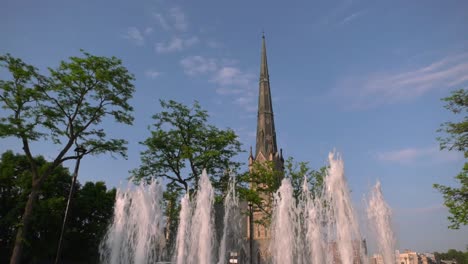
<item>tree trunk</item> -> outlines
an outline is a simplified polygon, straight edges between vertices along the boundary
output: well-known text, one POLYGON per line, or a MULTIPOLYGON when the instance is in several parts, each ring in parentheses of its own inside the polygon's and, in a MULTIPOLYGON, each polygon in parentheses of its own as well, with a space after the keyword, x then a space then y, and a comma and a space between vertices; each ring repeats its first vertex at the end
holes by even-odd
POLYGON ((36 201, 39 194, 39 190, 40 188, 39 184, 33 184, 24 212, 20 225, 18 227, 16 238, 12 254, 10 260, 10 264, 20 264, 23 252, 24 242, 26 239, 26 235, 30 227, 32 216, 33 210, 33 206, 36 201))

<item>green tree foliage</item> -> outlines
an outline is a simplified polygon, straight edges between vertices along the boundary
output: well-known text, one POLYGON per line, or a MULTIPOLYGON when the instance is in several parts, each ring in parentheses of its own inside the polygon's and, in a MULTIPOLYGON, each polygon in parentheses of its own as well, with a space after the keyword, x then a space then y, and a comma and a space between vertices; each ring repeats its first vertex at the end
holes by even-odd
POLYGON ((117 123, 132 124, 133 118, 131 114, 133 110, 128 101, 134 92, 133 77, 122 64, 120 60, 114 57, 110 58, 94 56, 83 51, 83 57, 70 57, 69 61, 62 61, 56 69, 49 68, 49 76, 41 75, 36 68, 8 54, 0 57, 0 66, 6 68, 10 75, 10 79, 0 79, 0 104, 4 113, 0 118, 0 137, 14 137, 18 138, 30 167, 32 186, 17 232, 16 240, 10 263, 20 263, 24 244, 30 243, 26 238, 31 223, 35 202, 45 182, 55 169, 65 161, 79 158, 74 153, 70 154, 75 146, 80 145, 88 150, 83 155, 108 152, 120 154, 125 157, 126 149, 126 140, 108 137, 101 123, 107 117, 112 117, 117 123), (40 170, 30 146, 32 141, 48 141, 58 146, 59 151, 51 163, 45 168, 40 170))
POLYGON ((176 190, 180 189, 174 184, 168 184, 165 191, 163 195, 164 201, 165 215, 167 220, 166 224, 165 233, 167 239, 167 250, 170 255, 175 246, 175 238, 176 238, 179 221, 179 213, 181 208, 180 203, 181 193, 176 190))
MULTIPOLYGON (((98 263, 98 245, 112 216, 115 193, 115 189, 108 191, 104 183, 100 182, 94 183, 88 182, 83 186, 78 186, 74 195, 71 212, 64 239, 63 259, 71 261, 81 261, 85 263, 98 263)), ((31 232, 28 232, 27 241, 24 251, 23 262, 52 261, 55 257, 62 222, 71 182, 71 178, 68 169, 58 165, 45 181, 38 197, 36 207, 32 216, 31 232)), ((14 245, 15 233, 30 192, 32 183, 32 176, 29 166, 29 162, 26 156, 8 151, 2 154, 0 161, 0 263, 7 263, 9 255, 14 245)), ((50 165, 42 156, 35 157, 35 161, 41 171, 45 169, 50 165)))
POLYGON ((152 116, 155 122, 150 137, 141 143, 146 149, 141 154, 141 166, 133 171, 136 180, 156 178, 168 180, 174 191, 188 190, 196 190, 199 177, 203 169, 207 170, 216 189, 222 193, 227 183, 222 183, 228 169, 235 171, 241 164, 232 160, 241 151, 240 144, 234 131, 230 129, 222 130, 208 123, 208 113, 200 107, 199 103, 195 102, 192 108, 171 100, 167 101, 160 100, 163 111, 152 116))
POLYGON ((99 245, 106 232, 107 227, 112 219, 116 192, 115 189, 108 190, 104 182, 87 182, 77 190, 75 197, 73 201, 69 221, 67 228, 67 232, 64 238, 64 245, 62 259, 68 260, 81 261, 84 263, 99 263, 99 245), (76 248, 81 248, 77 253, 76 248))
MULTIPOLYGON (((446 104, 445 108, 457 115, 461 115, 462 119, 458 122, 445 122, 438 131, 444 133, 446 137, 439 137, 440 147, 441 149, 453 150, 463 152, 465 159, 468 158, 468 118, 467 114, 468 110, 468 90, 462 89, 453 92, 451 96, 443 99, 447 104, 446 104)), ((459 182, 460 186, 458 187, 451 187, 438 184, 434 184, 434 187, 442 193, 444 198, 444 203, 447 207, 451 215, 448 218, 450 222, 449 228, 454 229, 460 228, 460 225, 468 225, 468 162, 466 162, 462 170, 455 178, 459 182)))
MULTIPOLYGON (((262 212, 265 217, 262 219, 257 219, 258 223, 266 226, 269 225, 271 218, 271 203, 273 195, 279 187, 284 174, 282 171, 278 171, 274 163, 270 161, 263 162, 254 162, 250 170, 240 175, 237 179, 237 190, 239 194, 239 198, 252 206, 253 210, 262 212)), ((243 212, 247 214, 249 212, 243 212)))
POLYGON ((238 192, 241 199, 251 204, 254 209, 264 213, 264 219, 257 220, 261 224, 268 225, 271 218, 271 202, 273 195, 280 187, 283 176, 290 179, 293 190, 294 198, 298 201, 302 195, 304 184, 308 185, 311 195, 320 195, 321 193, 324 178, 326 174, 326 167, 323 167, 318 170, 314 170, 310 168, 307 162, 296 162, 291 156, 284 163, 285 171, 283 172, 277 170, 274 163, 269 161, 260 163, 254 162, 250 171, 243 174, 238 178, 238 192), (250 187, 252 184, 253 188, 250 187))
POLYGON ((240 144, 234 131, 230 129, 223 130, 208 124, 208 113, 196 102, 190 107, 172 100, 167 101, 161 100, 160 103, 163 110, 153 116, 154 123, 150 131, 151 135, 144 141, 139 143, 146 148, 141 154, 141 166, 132 171, 135 181, 157 179, 167 181, 167 188, 164 194, 165 202, 165 211, 167 218, 166 234, 169 241, 169 249, 173 244, 178 224, 178 214, 180 209, 179 200, 184 191, 193 192, 197 190, 198 179, 204 169, 206 169, 214 187, 218 194, 222 194, 226 188, 228 179, 225 171, 229 170, 236 171, 241 164, 233 160, 234 156, 241 152, 240 144))
POLYGON ((455 250, 456 249, 449 249, 448 251, 444 253, 434 252, 434 254, 436 258, 437 263, 438 263, 442 260, 457 260, 455 261, 459 264, 468 264, 468 251, 464 252, 455 250))
POLYGON ((322 167, 318 170, 314 170, 309 167, 308 162, 295 162, 293 158, 289 157, 285 162, 285 175, 290 178, 293 189, 293 194, 295 199, 297 200, 302 196, 304 184, 306 184, 311 194, 315 196, 320 196, 322 189, 323 185, 323 181, 326 174, 327 167, 322 167))

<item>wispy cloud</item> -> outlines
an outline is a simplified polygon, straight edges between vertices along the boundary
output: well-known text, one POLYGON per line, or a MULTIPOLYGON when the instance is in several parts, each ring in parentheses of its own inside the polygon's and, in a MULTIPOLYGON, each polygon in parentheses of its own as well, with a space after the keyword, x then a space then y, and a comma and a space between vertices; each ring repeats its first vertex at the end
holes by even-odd
POLYGON ((462 158, 460 153, 444 151, 440 151, 438 147, 434 146, 433 147, 415 148, 406 148, 388 151, 382 152, 378 152, 375 156, 377 159, 383 162, 387 162, 403 164, 412 164, 416 162, 447 162, 460 160, 462 158))
POLYGON ((162 74, 162 72, 151 69, 149 69, 145 71, 145 76, 149 78, 154 79, 158 77, 162 74))
POLYGON ((440 89, 445 89, 464 84, 468 79, 468 53, 463 53, 454 56, 450 56, 436 61, 428 65, 406 71, 377 73, 371 73, 360 78, 352 77, 341 80, 331 93, 332 97, 342 98, 346 102, 351 104, 351 108, 356 108, 358 109, 374 107, 379 105, 395 103, 409 100, 423 95, 433 90, 440 89))
POLYGON ((190 76, 203 75, 203 74, 208 75, 209 81, 217 86, 216 93, 223 96, 229 96, 234 97, 233 102, 247 111, 255 111, 256 109, 255 101, 256 95, 256 88, 255 75, 245 71, 236 65, 235 61, 227 59, 220 59, 208 58, 201 56, 192 56, 181 59, 180 63, 185 73, 190 76))
POLYGON ((146 35, 148 35, 152 34, 153 30, 153 28, 151 27, 146 27, 144 31, 145 36, 146 35))
POLYGON ((123 37, 126 39, 130 40, 130 41, 139 46, 143 46, 145 42, 144 37, 142 33, 138 28, 134 27, 129 27, 123 37))
POLYGON ((164 30, 169 30, 170 28, 170 27, 167 21, 164 16, 160 13, 153 13, 153 16, 156 20, 159 26, 164 30))
POLYGON ((189 38, 185 39, 177 37, 173 37, 170 41, 166 42, 159 42, 155 44, 155 49, 157 53, 168 53, 177 51, 181 51, 198 43, 199 41, 198 37, 194 36, 189 38))
POLYGON ((247 72, 242 71, 240 68, 232 66, 224 66, 219 68, 210 81, 218 85, 216 92, 221 95, 241 95, 234 98, 234 103, 240 106, 245 110, 249 112, 254 112, 256 109, 255 100, 256 96, 255 91, 255 75, 247 72))
POLYGON ((172 17, 172 18, 174 22, 174 27, 176 30, 183 31, 187 30, 188 26, 188 24, 185 13, 178 7, 174 7, 169 10, 169 16, 172 17))
POLYGON ((366 13, 366 10, 362 10, 357 12, 356 12, 344 18, 341 22, 341 24, 347 24, 361 16, 366 13))
POLYGON ((188 25, 188 20, 186 15, 180 7, 173 7, 168 10, 167 11, 162 13, 158 12, 153 12, 152 15, 153 17, 156 21, 159 27, 166 31, 172 30, 179 31, 185 31, 188 29, 189 23, 188 25))
POLYGON ((202 57, 203 56, 192 56, 184 58, 180 61, 180 63, 183 68, 184 72, 188 75, 192 76, 201 74, 205 74, 211 72, 215 72, 217 69, 217 64, 215 59, 202 57))

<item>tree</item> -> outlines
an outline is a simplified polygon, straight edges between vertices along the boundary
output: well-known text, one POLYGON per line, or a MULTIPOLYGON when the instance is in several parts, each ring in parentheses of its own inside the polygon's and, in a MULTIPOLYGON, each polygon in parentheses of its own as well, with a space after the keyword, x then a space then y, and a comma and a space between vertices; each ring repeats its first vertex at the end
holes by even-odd
POLYGON ((141 143, 146 149, 141 153, 141 166, 131 171, 136 181, 144 180, 149 181, 154 178, 167 181, 167 188, 164 194, 165 202, 165 211, 167 218, 166 237, 171 248, 173 244, 178 224, 179 200, 183 192, 196 192, 198 181, 203 169, 206 169, 218 194, 222 194, 227 186, 226 170, 236 171, 241 163, 233 161, 233 157, 241 152, 240 144, 234 131, 230 129, 223 130, 208 124, 208 112, 202 109, 198 102, 194 102, 193 106, 189 107, 172 100, 167 101, 159 100, 163 110, 153 116, 154 124, 149 137, 141 143))
MULTIPOLYGON (((452 92, 451 96, 441 99, 447 103, 445 108, 457 115, 461 114, 463 119, 458 122, 447 122, 441 125, 441 127, 438 131, 446 134, 446 137, 438 137, 441 150, 446 149, 450 151, 453 150, 463 152, 465 159, 468 158, 468 116, 466 115, 468 111, 468 91, 463 89, 452 92)), ((461 225, 468 225, 468 162, 465 162, 463 169, 455 178, 460 183, 460 187, 457 188, 438 184, 434 184, 434 188, 438 190, 443 194, 445 206, 448 208, 451 215, 448 218, 450 222, 449 228, 454 229, 459 229, 461 225)))
POLYGON ((438 263, 442 260, 454 260, 459 264, 468 264, 468 251, 464 252, 455 250, 456 249, 449 249, 448 251, 444 253, 434 252, 434 254, 436 258, 437 263, 438 263))
POLYGON ((73 203, 68 227, 68 231, 65 235, 64 242, 63 259, 79 261, 87 263, 99 263, 99 247, 101 240, 104 236, 109 224, 112 220, 116 191, 115 189, 108 190, 104 182, 86 182, 77 192, 73 203), (81 248, 77 253, 76 249, 77 247, 81 248))
POLYGON ((227 183, 222 183, 228 169, 235 171, 241 163, 233 161, 233 157, 241 152, 240 144, 234 131, 230 129, 222 130, 207 123, 209 114, 200 107, 199 103, 195 102, 191 108, 180 103, 171 100, 167 101, 160 100, 161 107, 165 110, 154 115, 154 130, 150 131, 151 135, 144 141, 140 142, 146 149, 141 154, 141 166, 133 171, 136 180, 156 178, 168 180, 174 191, 179 192, 183 190, 189 191, 197 189, 198 179, 205 168, 215 186, 222 193, 227 183))
POLYGON ((318 170, 314 170, 309 167, 308 162, 295 162, 293 158, 289 157, 285 162, 285 174, 290 178, 293 189, 293 194, 295 199, 299 201, 299 199, 303 193, 304 184, 306 184, 309 189, 310 193, 315 196, 320 196, 322 190, 324 178, 326 174, 327 167, 325 165, 318 170))
MULTIPOLYGON (((98 245, 112 215, 115 196, 115 189, 107 191, 105 184, 101 182, 93 183, 87 182, 82 187, 78 184, 72 209, 72 213, 64 240, 64 259, 79 261, 84 261, 88 263, 98 263, 98 245), (77 252, 76 248, 81 248, 77 252)), ((24 246, 23 262, 50 261, 55 258, 63 215, 72 178, 68 170, 59 165, 50 176, 46 179, 39 195, 33 215, 33 219, 30 231, 27 238, 28 243, 24 246)), ((1 155, 0 162, 0 263, 6 263, 10 252, 14 244, 14 236, 21 213, 27 201, 32 185, 32 176, 26 156, 7 151, 1 155)), ((46 169, 50 164, 40 155, 34 158, 40 169, 46 169)))
MULTIPOLYGON (((66 190, 70 187, 71 177, 67 169, 59 165, 51 174, 45 182, 36 203, 36 209, 32 217, 33 218, 31 230, 27 235, 27 239, 28 243, 25 248, 24 261, 30 261, 34 258, 39 259, 50 254, 55 253, 60 227, 62 217, 65 206, 67 194, 66 190)), ((2 154, 0 162, 0 184, 2 187, 0 191, 0 204, 2 204, 0 215, 0 239, 2 243, 0 254, 2 263, 7 262, 7 257, 14 244, 14 235, 18 227, 18 220, 21 216, 21 211, 24 210, 32 185, 29 163, 25 155, 14 154, 10 150, 2 154)), ((35 157, 35 161, 40 170, 45 169, 48 165, 43 157, 35 157)))
POLYGON ((254 162, 252 169, 250 171, 243 174, 238 178, 238 191, 240 198, 252 204, 255 209, 263 212, 265 217, 257 221, 261 224, 268 225, 271 219, 271 212, 270 207, 273 194, 277 191, 281 184, 278 180, 284 176, 290 179, 293 190, 293 196, 298 202, 302 194, 304 183, 308 185, 311 195, 320 195, 321 193, 324 178, 326 174, 326 167, 323 167, 318 170, 314 170, 309 167, 308 162, 296 162, 293 157, 289 157, 285 162, 285 172, 278 171, 274 163, 270 161, 267 161, 262 163, 254 162), (255 188, 250 188, 251 183, 255 188))
POLYGON ((126 157, 126 141, 122 139, 109 138, 102 125, 102 121, 107 117, 112 117, 116 122, 131 125, 133 120, 131 113, 133 109, 128 102, 134 93, 133 77, 122 64, 120 60, 114 57, 109 58, 96 56, 83 52, 84 57, 70 57, 69 61, 62 61, 56 69, 49 68, 50 76, 41 75, 36 68, 8 54, 0 57, 0 65, 8 70, 11 75, 10 80, 0 80, 0 103, 6 112, 0 119, 0 137, 16 137, 20 141, 29 164, 32 177, 32 187, 18 228, 10 263, 20 263, 24 245, 27 241, 27 234, 30 228, 34 207, 44 183, 56 168, 65 161, 79 158, 72 152, 74 146, 82 146, 87 150, 83 155, 111 152, 126 157), (58 146, 60 150, 47 168, 40 170, 31 148, 31 142, 40 140, 48 141, 58 146))

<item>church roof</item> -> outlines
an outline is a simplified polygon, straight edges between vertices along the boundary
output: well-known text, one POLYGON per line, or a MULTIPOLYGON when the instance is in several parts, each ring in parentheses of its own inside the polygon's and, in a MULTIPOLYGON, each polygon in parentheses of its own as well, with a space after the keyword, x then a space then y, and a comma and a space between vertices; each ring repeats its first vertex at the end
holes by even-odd
POLYGON ((278 151, 277 146, 272 102, 271 97, 270 84, 268 70, 265 36, 262 36, 262 40, 261 63, 260 68, 259 89, 258 112, 257 125, 256 148, 255 158, 257 158, 260 152, 262 153, 264 157, 268 157, 271 154, 275 155, 278 151))

